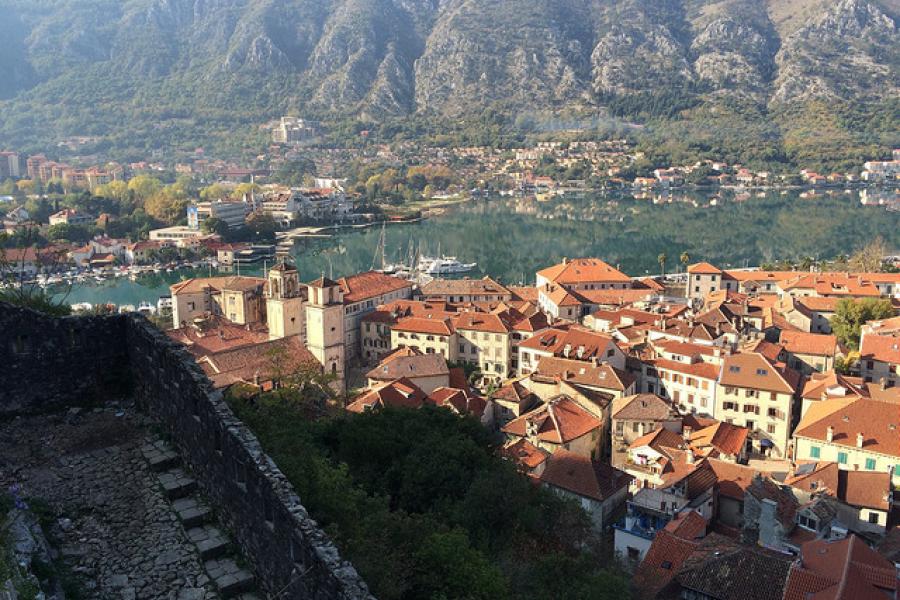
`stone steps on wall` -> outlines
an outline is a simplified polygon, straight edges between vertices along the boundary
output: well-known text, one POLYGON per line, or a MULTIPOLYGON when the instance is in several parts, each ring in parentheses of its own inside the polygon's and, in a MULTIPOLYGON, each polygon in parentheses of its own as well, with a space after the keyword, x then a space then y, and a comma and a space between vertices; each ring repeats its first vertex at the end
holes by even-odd
POLYGON ((203 560, 209 560, 218 558, 223 556, 229 552, 231 545, 229 538, 223 532, 213 525, 198 526, 187 530, 187 535, 197 548, 203 560))
POLYGON ((177 499, 172 502, 172 506, 176 512, 181 523, 185 530, 200 527, 212 521, 214 517, 210 508, 204 501, 195 495, 177 499))
POLYGON ((145 459, 148 463, 152 471, 159 473, 164 472, 176 467, 180 464, 180 457, 174 449, 167 443, 161 440, 148 443, 141 447, 141 451, 145 459))
POLYGON ((171 501, 186 497, 192 494, 197 489, 197 482, 185 471, 179 467, 175 467, 160 473, 157 477, 160 484, 167 499, 171 501))
POLYGON ((182 467, 180 457, 169 444, 161 440, 151 440, 141 448, 144 458, 156 473, 161 487, 181 523, 187 537, 196 548, 210 581, 221 597, 237 600, 261 600, 257 593, 255 576, 250 570, 242 566, 240 559, 234 553, 235 547, 231 540, 216 521, 213 511, 199 493, 196 480, 182 467))
POLYGON ((255 583, 255 577, 247 570, 243 568, 230 558, 208 560, 204 564, 207 573, 223 598, 232 598, 253 590, 255 583))

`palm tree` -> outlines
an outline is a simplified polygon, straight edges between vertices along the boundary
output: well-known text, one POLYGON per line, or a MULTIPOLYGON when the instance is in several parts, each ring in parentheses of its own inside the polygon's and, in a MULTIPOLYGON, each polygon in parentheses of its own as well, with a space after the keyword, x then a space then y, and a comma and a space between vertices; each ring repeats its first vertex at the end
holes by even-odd
POLYGON ((686 271, 687 266, 690 261, 690 256, 688 252, 687 251, 683 251, 680 256, 680 261, 683 266, 683 267, 686 271))
POLYGON ((661 253, 658 257, 658 263, 660 264, 662 277, 665 277, 665 270, 666 266, 667 256, 665 253, 661 253))

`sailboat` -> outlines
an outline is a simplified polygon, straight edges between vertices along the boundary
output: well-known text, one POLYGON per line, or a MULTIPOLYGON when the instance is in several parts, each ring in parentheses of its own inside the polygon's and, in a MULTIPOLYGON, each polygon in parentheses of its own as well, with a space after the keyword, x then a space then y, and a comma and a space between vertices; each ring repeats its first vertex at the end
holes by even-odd
POLYGON ((454 256, 441 255, 439 244, 438 251, 438 257, 420 256, 418 264, 418 271, 429 275, 452 274, 466 273, 473 270, 477 267, 477 263, 462 263, 454 256))
POLYGON ((388 263, 386 259, 386 223, 383 223, 382 230, 379 239, 375 254, 373 258, 372 269, 377 272, 389 275, 400 275, 409 272, 410 268, 401 263, 388 263), (380 257, 380 268, 375 268, 379 262, 380 257))

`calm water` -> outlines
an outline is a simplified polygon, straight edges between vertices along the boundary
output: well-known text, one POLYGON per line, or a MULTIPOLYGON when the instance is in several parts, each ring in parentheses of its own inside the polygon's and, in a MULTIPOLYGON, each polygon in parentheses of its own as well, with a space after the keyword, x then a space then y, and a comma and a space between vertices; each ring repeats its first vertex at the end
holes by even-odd
MULTIPOLYGON (((817 257, 830 258, 854 250, 876 235, 884 237, 890 247, 900 250, 900 218, 896 191, 874 193, 842 193, 805 198, 796 192, 754 195, 722 191, 712 194, 679 195, 665 202, 621 196, 570 196, 542 202, 531 199, 501 198, 475 201, 449 209, 444 214, 416 224, 388 225, 386 232, 388 262, 407 258, 411 247, 423 253, 456 255, 461 262, 479 262, 479 269, 470 276, 488 274, 508 283, 533 283, 535 271, 565 257, 598 256, 632 275, 659 272, 657 257, 661 252, 668 255, 668 270, 676 269, 681 252, 689 252, 692 261, 707 260, 722 266, 743 266, 783 258, 817 257), (893 211, 882 205, 863 205, 879 198, 892 204, 893 211)), ((324 273, 336 277, 369 269, 374 263, 381 228, 343 232, 331 238, 299 241, 294 254, 303 279, 310 280, 324 273)), ((183 270, 146 277, 134 282, 126 280, 72 289, 68 302, 135 304, 168 293, 168 285, 191 276, 204 276, 208 273, 183 270)), ((261 268, 241 274, 260 274, 261 268)))

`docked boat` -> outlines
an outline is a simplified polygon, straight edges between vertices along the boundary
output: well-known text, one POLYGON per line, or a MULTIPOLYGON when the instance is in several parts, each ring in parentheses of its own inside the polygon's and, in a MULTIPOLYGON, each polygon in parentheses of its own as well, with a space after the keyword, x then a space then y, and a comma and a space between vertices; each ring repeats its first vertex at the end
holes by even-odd
POLYGON ((461 263, 456 257, 448 256, 444 256, 437 258, 424 256, 420 258, 418 265, 418 271, 430 275, 457 274, 470 272, 477 267, 477 263, 461 263))

